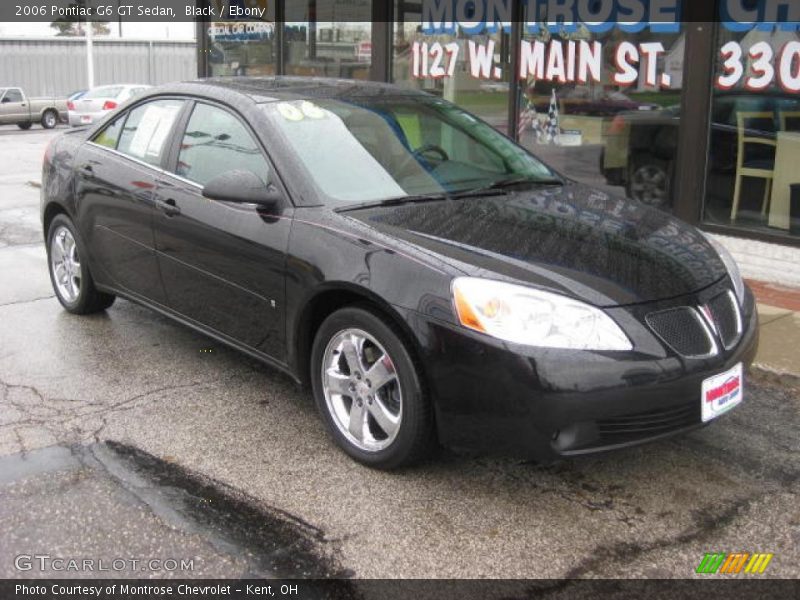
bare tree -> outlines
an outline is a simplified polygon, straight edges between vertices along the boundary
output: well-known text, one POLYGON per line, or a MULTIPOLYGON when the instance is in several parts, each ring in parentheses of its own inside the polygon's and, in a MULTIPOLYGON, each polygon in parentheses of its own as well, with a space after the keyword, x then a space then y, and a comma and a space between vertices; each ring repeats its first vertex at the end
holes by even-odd
MULTIPOLYGON (((78 17, 63 17, 52 22, 49 26, 57 31, 57 36, 67 36, 71 37, 82 36, 85 34, 86 21, 82 20, 78 17)), ((92 22, 92 31, 94 35, 107 35, 111 32, 108 23, 102 22, 92 22)), ((85 7, 87 0, 76 0, 69 6, 78 8, 85 7)))

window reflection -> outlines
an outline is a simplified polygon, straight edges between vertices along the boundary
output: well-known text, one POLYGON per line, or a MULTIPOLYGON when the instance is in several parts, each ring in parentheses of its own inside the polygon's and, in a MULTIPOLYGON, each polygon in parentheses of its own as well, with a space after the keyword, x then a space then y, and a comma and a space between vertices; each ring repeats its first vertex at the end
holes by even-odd
POLYGON ((119 151, 153 165, 159 165, 163 157, 163 153, 167 146, 167 140, 177 117, 183 105, 183 101, 177 100, 159 100, 146 103, 131 111, 125 122, 118 144, 119 151))
POLYGON ((525 33, 524 40, 529 43, 560 44, 566 54, 572 46, 578 57, 578 71, 582 60, 592 59, 591 51, 598 54, 599 68, 594 76, 576 77, 574 82, 567 83, 530 76, 520 84, 519 141, 548 163, 578 180, 618 196, 628 196, 665 211, 673 210, 673 179, 676 161, 685 47, 685 33, 657 33, 647 30, 634 34, 622 32, 616 27, 605 33, 592 33, 582 23, 575 31, 552 35, 545 27, 536 33, 525 33), (653 85, 646 76, 649 61, 644 60, 633 83, 622 85, 615 81, 617 49, 624 41, 640 47, 644 43, 660 43, 664 51, 656 61, 656 73, 669 76, 670 85, 653 85))
POLYGON ((249 170, 258 176, 267 184, 268 178, 268 166, 258 146, 250 134, 239 120, 225 110, 205 104, 198 104, 193 111, 181 144, 176 173, 181 176, 202 185, 224 172, 240 169, 249 170))
POLYGON ((781 79, 786 75, 780 68, 784 49, 795 47, 800 40, 800 33, 792 31, 761 31, 733 32, 721 24, 718 37, 718 60, 711 116, 711 125, 704 218, 708 222, 735 226, 763 232, 800 235, 800 176, 797 165, 800 155, 800 97, 785 86, 781 79), (732 63, 740 63, 741 69, 730 69, 732 63))
POLYGON ((441 97, 482 118, 499 131, 508 134, 508 97, 511 77, 510 60, 510 34, 501 32, 481 35, 467 34, 460 29, 454 34, 439 34, 431 35, 423 33, 421 24, 422 16, 421 5, 397 0, 395 4, 395 14, 392 68, 392 81, 399 85, 425 91, 441 97), (498 79, 491 71, 476 78, 470 71, 469 42, 482 46, 493 43, 495 64, 503 66, 501 75, 498 79), (445 70, 446 75, 441 77, 429 71, 435 64, 445 70), (428 73, 421 73, 419 68, 423 63, 429 68, 428 73))
POLYGON ((321 195, 338 203, 381 200, 419 194, 425 195, 472 190, 506 181, 517 181, 517 185, 535 185, 539 182, 553 180, 553 173, 493 128, 447 103, 420 95, 406 96, 400 95, 348 100, 318 99, 313 102, 305 101, 266 103, 263 108, 305 167, 306 175, 316 186, 321 195))
MULTIPOLYGON (((275 2, 268 0, 248 0, 244 3, 247 8, 255 8, 266 9, 264 20, 217 21, 208 24, 208 65, 211 76, 258 76, 273 75, 277 73, 277 51, 275 2)), ((224 3, 219 0, 211 0, 211 5, 217 9, 217 14, 224 3)))
POLYGON ((103 129, 100 133, 95 136, 93 142, 97 144, 108 148, 115 149, 122 130, 122 126, 127 115, 122 115, 116 119, 109 125, 103 129))
POLYGON ((371 35, 372 0, 298 0, 286 4, 284 39, 285 71, 287 75, 338 77, 361 80, 369 79, 372 49, 371 35))

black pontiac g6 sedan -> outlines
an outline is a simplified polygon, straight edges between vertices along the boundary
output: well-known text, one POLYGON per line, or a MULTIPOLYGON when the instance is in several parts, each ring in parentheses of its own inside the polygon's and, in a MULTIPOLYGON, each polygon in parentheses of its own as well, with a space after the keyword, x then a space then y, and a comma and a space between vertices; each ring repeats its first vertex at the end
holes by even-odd
POLYGON ((107 309, 118 295, 147 306, 309 383, 330 434, 347 454, 367 465, 390 469, 418 461, 439 444, 548 460, 631 445, 702 426, 737 405, 743 397, 743 374, 756 349, 757 318, 752 295, 727 252, 697 230, 641 203, 615 198, 562 177, 482 121, 439 98, 382 84, 295 78, 238 78, 206 80, 151 89, 90 129, 69 132, 55 139, 45 155, 41 208, 52 282, 63 308, 79 315, 107 309))

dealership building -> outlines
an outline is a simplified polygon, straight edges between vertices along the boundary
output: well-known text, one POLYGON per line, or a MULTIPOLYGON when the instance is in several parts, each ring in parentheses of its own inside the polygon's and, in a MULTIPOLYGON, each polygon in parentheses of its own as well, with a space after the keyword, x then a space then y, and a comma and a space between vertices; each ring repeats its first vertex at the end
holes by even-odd
MULTIPOLYGON (((156 84, 193 77, 297 75, 387 82, 432 93, 464 108, 513 138, 562 174, 612 194, 631 196, 696 225, 722 241, 735 255, 746 277, 800 287, 800 0, 303 0, 197 0, 207 16, 196 22, 196 41, 126 38, 108 36, 94 39, 95 85, 134 82, 156 84), (259 19, 243 20, 229 13, 259 15, 259 19)), ((86 86, 86 40, 81 37, 4 37, 0 39, 0 77, 34 95, 65 95, 86 86)), ((176 6, 195 5, 195 0, 163 0, 176 6)))
POLYGON ((618 195, 630 195, 717 235, 733 250, 746 276, 800 286, 800 35, 798 29, 800 3, 786 0, 695 2, 681 0, 640 1, 642 14, 622 13, 636 1, 610 2, 612 12, 590 20, 554 13, 559 3, 526 1, 485 2, 476 16, 470 2, 377 0, 253 0, 267 9, 262 21, 215 20, 198 23, 198 75, 300 75, 381 81, 424 90, 460 105, 518 141, 556 169, 577 180, 618 195), (772 26, 757 25, 770 20, 785 21, 772 26))

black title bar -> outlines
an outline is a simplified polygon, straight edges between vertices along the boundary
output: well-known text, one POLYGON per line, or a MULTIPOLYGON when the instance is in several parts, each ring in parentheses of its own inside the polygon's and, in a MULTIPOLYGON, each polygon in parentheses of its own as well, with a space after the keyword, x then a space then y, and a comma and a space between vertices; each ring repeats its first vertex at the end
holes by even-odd
MULTIPOLYGON (((658 25, 681 23, 690 11, 690 0, 596 0, 592 2, 572 0, 419 0, 415 2, 405 1, 403 11, 406 17, 417 8, 422 29, 434 32, 449 32, 458 27, 468 33, 494 32, 499 28, 508 31, 518 6, 527 20, 525 24, 529 32, 540 26, 571 29, 581 23, 593 32, 607 31, 617 26, 636 31, 648 28, 658 31, 658 25)), ((169 22, 206 20, 211 21, 249 20, 275 22, 277 4, 284 6, 284 13, 293 15, 294 19, 322 22, 372 21, 374 0, 331 0, 316 2, 305 0, 1 0, 0 5, 0 22, 23 22, 28 21, 51 22, 55 20, 169 22)), ((755 28, 800 30, 800 2, 796 0, 719 0, 715 19, 730 25, 730 29, 739 31, 755 28)), ((379 0, 392 5, 392 0, 379 0)))
POLYGON ((177 598, 206 600, 523 600, 539 598, 558 599, 625 599, 672 600, 693 599, 712 600, 718 598, 744 600, 763 600, 767 598, 799 598, 800 581, 765 579, 758 576, 745 579, 710 576, 691 580, 362 580, 355 579, 273 580, 122 580, 118 579, 20 580, 0 580, 0 597, 4 600, 85 600, 91 598, 102 600, 129 600, 138 598, 152 600, 173 600, 177 598))

